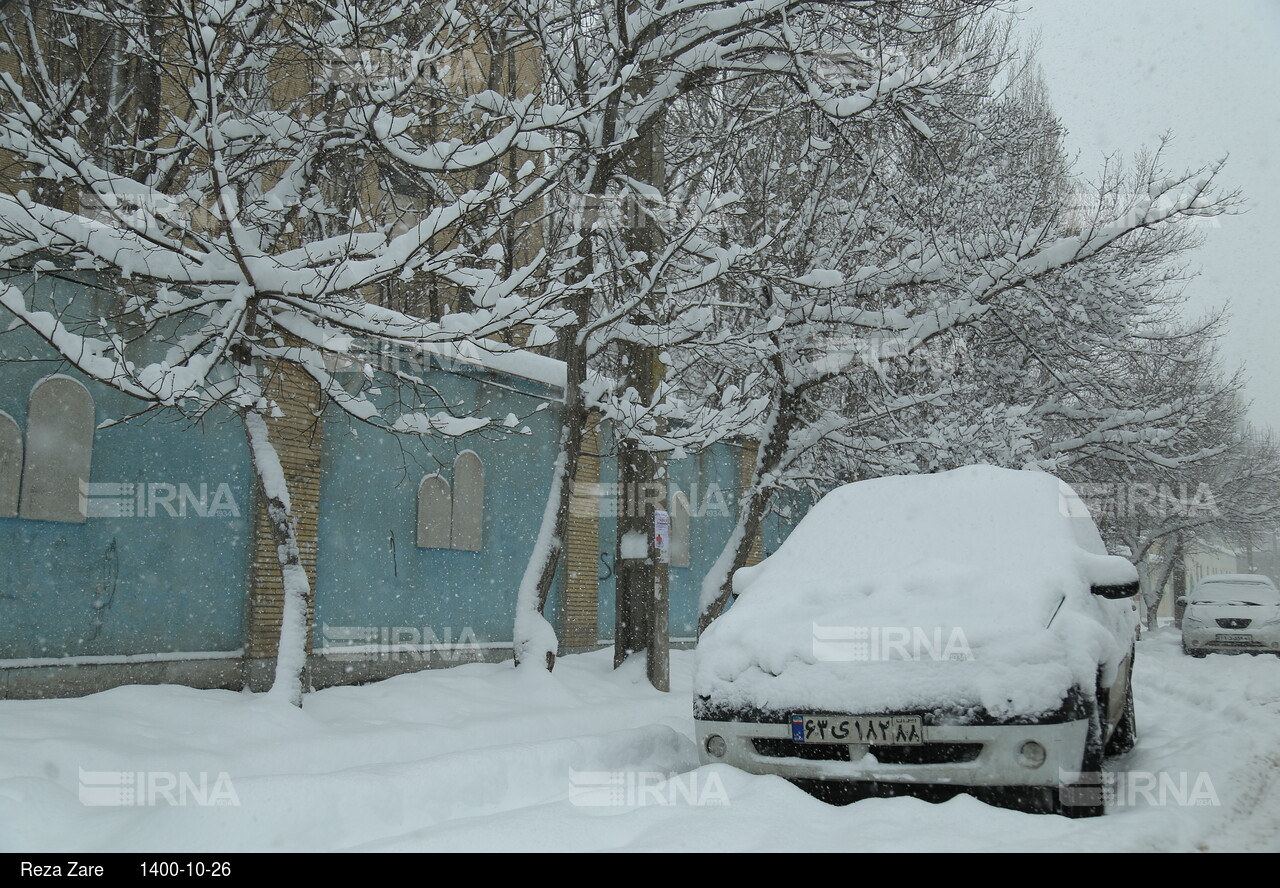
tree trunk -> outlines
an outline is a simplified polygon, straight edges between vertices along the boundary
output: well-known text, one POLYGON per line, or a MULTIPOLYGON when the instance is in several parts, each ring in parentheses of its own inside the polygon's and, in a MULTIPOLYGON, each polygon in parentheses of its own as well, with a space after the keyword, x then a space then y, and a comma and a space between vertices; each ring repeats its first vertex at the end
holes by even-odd
MULTIPOLYGON (((583 389, 587 374, 588 346, 586 332, 592 309, 593 291, 588 286, 568 300, 567 307, 578 320, 562 329, 558 355, 566 367, 561 443, 537 539, 519 587, 513 631, 513 656, 517 667, 529 662, 541 663, 549 672, 553 670, 558 648, 554 627, 545 619, 544 612, 564 549, 574 493, 573 487, 579 467, 589 414, 583 389)), ((580 194, 588 203, 602 200, 609 180, 607 165, 601 164, 583 179, 592 185, 580 194)), ((578 245, 577 283, 582 283, 595 267, 589 223, 578 245)))
MULTIPOLYGON (((1175 576, 1182 562, 1184 547, 1184 537, 1180 531, 1166 538, 1169 550, 1162 559, 1155 581, 1144 597, 1144 624, 1147 629, 1153 629, 1157 626, 1159 605, 1163 598, 1165 590, 1171 576, 1175 576)), ((1180 595, 1175 585, 1174 596, 1180 595)))
POLYGON ((516 668, 526 663, 540 663, 548 672, 553 670, 558 647, 555 631, 544 615, 545 605, 556 570, 564 536, 561 518, 563 494, 569 488, 568 451, 563 446, 554 464, 552 484, 534 548, 519 587, 513 631, 513 657, 516 668))
POLYGON ((784 393, 773 407, 765 425, 759 452, 751 478, 740 498, 737 522, 719 557, 703 581, 700 599, 698 630, 699 637, 730 601, 733 589, 732 583, 734 571, 746 565, 769 504, 770 491, 765 489, 763 481, 766 475, 778 476, 793 420, 787 418, 792 405, 784 393))
POLYGON ((294 518, 285 475, 277 453, 269 438, 267 423, 261 413, 247 409, 242 415, 252 461, 264 501, 281 569, 284 593, 282 623, 277 648, 275 675, 268 697, 284 700, 301 708, 303 689, 303 675, 306 667, 307 611, 311 593, 309 580, 301 560, 294 518))
MULTIPOLYGON (((617 524, 615 668, 633 652, 647 651, 646 670, 650 683, 659 690, 669 691, 669 570, 655 539, 657 511, 667 511, 667 473, 664 455, 642 449, 639 441, 624 438, 618 442, 619 480, 622 494, 617 524), (623 541, 632 539, 629 548, 623 541)), ((664 245, 662 228, 649 213, 663 211, 662 206, 647 206, 648 199, 636 194, 637 206, 623 213, 623 238, 629 251, 647 257, 632 273, 632 285, 643 288, 664 245)), ((623 390, 634 390, 643 404, 654 406, 665 371, 657 345, 629 342, 623 347, 624 369, 623 390)), ((658 114, 631 146, 626 164, 633 179, 650 185, 659 195, 665 190, 665 175, 662 114, 658 114)), ((652 292, 632 315, 636 325, 657 324, 658 296, 652 292)), ((651 79, 642 76, 638 82, 642 90, 649 88, 651 79)), ((660 422, 658 432, 663 433, 666 427, 660 422)))
POLYGON ((585 350, 572 341, 566 361, 566 381, 564 414, 560 440, 561 446, 554 467, 551 486, 534 548, 519 587, 513 631, 513 653, 516 667, 531 662, 541 663, 548 671, 553 670, 558 647, 554 627, 545 619, 544 610, 554 583, 567 532, 573 494, 573 484, 580 460, 588 415, 582 390, 586 367, 585 350))
POLYGON ((618 443, 620 494, 617 520, 615 669, 634 652, 647 651, 647 673, 651 684, 660 691, 670 690, 669 663, 669 571, 655 538, 656 512, 667 509, 667 485, 665 475, 665 460, 660 454, 641 450, 630 440, 618 443))
POLYGON ((1181 551, 1173 569, 1172 576, 1174 603, 1173 610, 1176 628, 1181 629, 1184 607, 1178 604, 1178 599, 1187 595, 1186 580, 1186 567, 1184 555, 1181 551))

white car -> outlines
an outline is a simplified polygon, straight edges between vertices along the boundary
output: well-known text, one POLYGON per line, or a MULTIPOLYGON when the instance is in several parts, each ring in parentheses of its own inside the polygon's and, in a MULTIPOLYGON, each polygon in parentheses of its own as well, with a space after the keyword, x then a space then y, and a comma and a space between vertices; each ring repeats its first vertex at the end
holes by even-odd
POLYGON ((703 763, 727 763, 752 773, 781 775, 829 802, 903 793, 941 799, 962 790, 1028 810, 1088 817, 1104 813, 1103 755, 1128 752, 1137 736, 1130 676, 1137 618, 1129 600, 1138 591, 1136 570, 1126 558, 1108 555, 1088 511, 1067 485, 1046 473, 973 466, 944 473, 860 481, 835 490, 816 505, 772 556, 734 575, 735 603, 706 630, 698 646, 694 683, 696 734, 703 763))
POLYGON ((1211 652, 1244 652, 1280 654, 1280 592, 1269 578, 1254 574, 1222 574, 1204 577, 1195 586, 1191 594, 1180 599, 1179 603, 1185 606, 1182 621, 1182 644, 1184 653, 1200 658, 1211 652))

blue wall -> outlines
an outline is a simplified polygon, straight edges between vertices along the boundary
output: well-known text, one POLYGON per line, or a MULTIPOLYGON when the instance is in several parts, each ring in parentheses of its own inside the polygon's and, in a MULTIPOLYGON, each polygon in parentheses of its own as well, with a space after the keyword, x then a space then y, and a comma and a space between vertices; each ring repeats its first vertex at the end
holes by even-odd
MULTIPOLYGON (((669 568, 669 631, 672 638, 692 638, 696 635, 697 609, 702 580, 717 559, 735 523, 738 503, 738 469, 743 450, 731 445, 718 445, 703 453, 668 462, 669 498, 681 490, 690 501, 690 566, 669 568)), ((612 570, 616 555, 616 518, 607 516, 601 518, 600 545, 602 559, 598 634, 602 640, 615 637, 616 585, 612 570)), ((602 484, 617 484, 617 460, 605 459, 601 471, 602 484)))
MULTIPOLYGON (((558 415, 549 408, 520 423, 531 430, 529 435, 489 433, 454 440, 397 438, 354 423, 332 410, 326 415, 317 579, 315 645, 321 646, 324 627, 362 627, 415 630, 424 640, 457 641, 463 631, 477 642, 510 642, 518 585, 532 550, 546 502, 559 432, 558 415), (418 484, 425 475, 438 472, 453 486, 453 459, 465 449, 477 452, 485 468, 485 501, 482 550, 476 552, 416 547, 416 516, 418 484)), ((479 415, 501 419, 511 412, 522 417, 543 403, 550 403, 554 393, 539 384, 501 377, 502 388, 490 384, 500 379, 480 370, 470 374, 434 373, 431 381, 450 402, 477 405, 479 415)), ((551 601, 546 612, 554 615, 557 602, 551 601)))
MULTIPOLYGON (((95 433, 90 482, 187 485, 197 495, 203 482, 210 503, 222 483, 240 516, 200 517, 188 506, 187 517, 171 517, 161 505, 148 517, 110 518, 89 518, 83 525, 0 517, 0 659, 236 650, 243 646, 251 502, 250 468, 242 427, 225 411, 197 426, 160 413, 95 433)), ((86 382, 93 397, 97 423, 138 411, 140 403, 88 380, 59 362, 25 360, 48 353, 26 329, 0 333, 0 409, 12 416, 25 434, 29 391, 39 379, 57 372, 86 382)), ((43 276, 41 287, 78 290, 80 286, 43 276)), ((0 308, 0 330, 8 330, 13 315, 0 308)))
MULTIPOLYGON (((385 641, 381 633, 402 630, 399 642, 510 642, 517 590, 544 511, 559 429, 558 392, 540 383, 494 374, 466 364, 428 370, 431 382, 447 400, 489 417, 523 416, 531 434, 484 433, 456 440, 397 437, 351 421, 333 407, 325 414, 314 645, 324 647, 326 626, 349 639, 352 629, 374 630, 372 641, 385 641), (484 542, 480 552, 416 547, 417 492, 422 476, 439 471, 452 486, 453 459, 464 449, 475 450, 485 466, 484 542)), ((196 425, 164 412, 96 432, 91 483, 204 485, 209 497, 225 483, 236 515, 172 517, 160 506, 141 518, 90 517, 84 525, 0 518, 0 659, 237 650, 244 642, 250 555, 253 477, 241 425, 225 410, 196 425)), ((737 507, 740 448, 722 444, 705 453, 669 462, 670 491, 684 490, 691 504, 691 567, 671 567, 671 636, 693 637, 701 582, 732 528, 737 507)), ((84 379, 52 359, 43 344, 21 328, 0 333, 0 406, 25 430, 28 394, 38 380, 55 372, 84 379)), ((603 641, 614 637, 616 519, 605 513, 600 526, 598 634, 603 641)), ((98 423, 134 412, 140 404, 101 385, 89 384, 98 423)), ((60 304, 86 296, 83 284, 43 275, 36 287, 41 299, 60 304)), ((618 473, 605 435, 601 482, 615 485, 618 473)), ((765 525, 765 552, 772 551, 787 528, 775 519, 765 525)), ((559 601, 554 595, 547 616, 558 626, 559 601)), ((0 308, 0 330, 13 318, 0 308)))

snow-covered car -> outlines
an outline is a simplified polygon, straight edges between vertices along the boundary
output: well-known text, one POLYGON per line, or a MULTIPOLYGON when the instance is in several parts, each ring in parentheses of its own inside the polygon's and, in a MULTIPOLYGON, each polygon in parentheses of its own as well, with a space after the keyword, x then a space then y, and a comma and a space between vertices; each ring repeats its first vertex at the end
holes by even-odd
POLYGON ((1280 593, 1270 578, 1254 574, 1221 574, 1204 577, 1196 584, 1191 593, 1178 602, 1185 607, 1182 620, 1182 644, 1184 653, 1201 658, 1210 652, 1267 652, 1280 654, 1280 593))
POLYGON ((962 790, 1018 808, 1087 817, 1104 813, 1102 758, 1130 750, 1137 737, 1130 677, 1137 619, 1130 600, 1138 591, 1136 570, 1127 559, 1108 554, 1089 512, 1070 487, 1047 473, 974 466, 943 473, 859 481, 832 491, 809 512, 772 556, 733 575, 736 600, 702 635, 697 651, 694 688, 697 741, 703 763, 727 763, 752 773, 779 775, 830 801, 907 793, 940 799, 962 790))

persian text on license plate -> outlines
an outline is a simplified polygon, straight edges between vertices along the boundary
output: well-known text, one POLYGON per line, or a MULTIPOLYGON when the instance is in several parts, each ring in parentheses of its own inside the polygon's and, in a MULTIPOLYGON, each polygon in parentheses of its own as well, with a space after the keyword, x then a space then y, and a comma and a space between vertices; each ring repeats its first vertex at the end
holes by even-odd
POLYGON ((894 715, 872 716, 841 716, 794 714, 791 720, 793 742, 804 743, 899 745, 905 746, 924 745, 922 720, 921 716, 902 716, 894 715))

